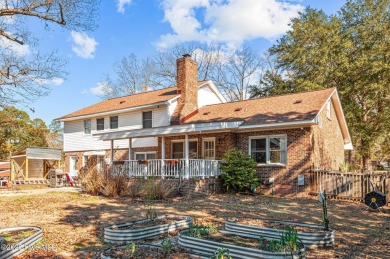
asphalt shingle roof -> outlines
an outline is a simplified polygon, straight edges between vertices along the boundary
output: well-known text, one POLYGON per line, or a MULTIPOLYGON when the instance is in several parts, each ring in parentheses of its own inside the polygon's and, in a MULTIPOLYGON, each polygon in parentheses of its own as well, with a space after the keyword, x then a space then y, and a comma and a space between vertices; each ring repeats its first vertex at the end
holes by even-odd
POLYGON ((196 114, 185 121, 185 123, 224 122, 243 120, 242 126, 253 125, 292 122, 307 120, 312 120, 316 116, 331 94, 334 92, 335 88, 329 89, 269 97, 267 97, 231 102, 221 104, 209 105, 200 108, 196 114))

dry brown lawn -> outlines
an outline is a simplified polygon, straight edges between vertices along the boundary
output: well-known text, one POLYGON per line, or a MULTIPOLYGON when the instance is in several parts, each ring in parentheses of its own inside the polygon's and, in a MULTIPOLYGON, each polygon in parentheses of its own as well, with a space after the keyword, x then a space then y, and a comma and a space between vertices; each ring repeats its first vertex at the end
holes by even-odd
MULTIPOLYGON (((101 250, 107 246, 103 241, 103 228, 111 224, 126 222, 144 217, 146 208, 151 202, 124 198, 115 198, 96 197, 75 193, 59 193, 50 192, 45 194, 10 197, 0 197, 0 228, 4 227, 33 225, 42 227, 44 232, 44 238, 41 244, 55 246, 55 251, 46 252, 48 258, 95 258, 101 250)), ((217 195, 203 198, 187 199, 176 198, 165 201, 152 202, 160 214, 170 213, 174 214, 191 215, 198 221, 212 222, 221 225, 225 219, 236 217, 254 217, 296 221, 308 223, 322 224, 322 207, 315 198, 281 198, 261 196, 231 195, 217 195)), ((366 210, 366 206, 360 203, 341 201, 328 201, 328 211, 331 227, 336 230, 336 246, 331 249, 317 249, 308 251, 308 258, 387 258, 390 254, 390 207, 384 207, 384 212, 379 212, 366 210)), ((33 258, 33 251, 23 257, 33 258)))

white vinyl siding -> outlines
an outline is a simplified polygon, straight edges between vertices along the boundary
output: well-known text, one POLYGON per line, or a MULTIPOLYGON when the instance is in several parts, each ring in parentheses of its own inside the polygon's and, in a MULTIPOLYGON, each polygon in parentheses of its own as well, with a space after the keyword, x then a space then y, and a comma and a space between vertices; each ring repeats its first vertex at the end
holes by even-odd
MULTIPOLYGON (((108 116, 102 117, 97 115, 96 118, 91 119, 91 129, 92 135, 84 135, 84 121, 82 120, 68 121, 64 122, 64 151, 68 152, 71 151, 78 151, 99 150, 110 149, 110 142, 101 140, 99 135, 93 135, 97 133, 117 131, 140 129, 142 128, 142 111, 134 111, 126 113, 118 114, 118 129, 110 129, 110 117, 108 116), (104 118, 104 130, 97 131, 97 118, 104 118)), ((170 123, 168 111, 168 107, 156 109, 153 110, 153 126, 156 127, 166 126, 170 123)), ((132 147, 152 147, 157 146, 157 138, 153 137, 143 138, 133 139, 132 143, 132 147)), ((123 148, 128 148, 128 139, 122 140, 114 140, 114 149, 123 148)))
POLYGON ((201 87, 198 91, 198 107, 201 107, 207 105, 221 103, 221 101, 217 95, 210 89, 208 85, 201 87))

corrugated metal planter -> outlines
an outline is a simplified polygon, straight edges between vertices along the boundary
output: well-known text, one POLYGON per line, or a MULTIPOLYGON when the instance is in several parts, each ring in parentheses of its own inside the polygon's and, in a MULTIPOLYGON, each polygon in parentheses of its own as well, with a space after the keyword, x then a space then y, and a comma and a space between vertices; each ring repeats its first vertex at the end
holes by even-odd
MULTIPOLYGON (((324 227, 319 225, 306 224, 293 222, 279 221, 272 220, 272 222, 293 226, 298 226, 311 228, 320 230, 317 232, 298 232, 298 236, 299 238, 305 246, 317 245, 318 246, 334 246, 334 230, 324 231, 324 227)), ((229 231, 241 232, 253 235, 274 238, 279 238, 281 234, 284 230, 273 228, 269 228, 249 225, 239 224, 232 222, 227 221, 225 224, 225 229, 229 231)))
MULTIPOLYGON (((148 244, 137 244, 136 247, 149 247, 154 248, 160 250, 161 250, 162 253, 163 251, 162 247, 156 245, 148 244)), ((103 254, 109 252, 110 252, 112 248, 108 248, 110 249, 107 249, 101 253, 101 259, 111 259, 114 257, 107 256, 103 254)), ((119 248, 121 248, 125 249, 126 247, 126 245, 122 245, 124 246, 119 246, 119 248)))
POLYGON ((142 228, 136 229, 119 229, 139 223, 151 221, 150 219, 140 220, 128 223, 106 227, 104 230, 104 238, 106 242, 117 243, 123 243, 131 241, 136 240, 167 234, 169 231, 173 231, 182 228, 189 228, 192 224, 192 217, 188 216, 168 215, 157 217, 159 218, 172 217, 176 217, 183 218, 182 220, 176 221, 169 224, 165 224, 142 228))
POLYGON ((4 228, 0 229, 0 233, 10 231, 14 231, 32 229, 36 231, 35 233, 24 239, 16 244, 8 246, 3 244, 2 249, 3 251, 0 252, 0 259, 11 258, 21 254, 28 249, 32 247, 38 242, 42 239, 42 230, 40 227, 32 226, 26 226, 22 227, 16 227, 4 228))
MULTIPOLYGON (((300 249, 302 250, 291 252, 272 252, 258 249, 254 248, 250 248, 237 245, 227 244, 214 241, 207 240, 202 238, 189 237, 184 234, 187 230, 179 232, 179 237, 178 242, 180 246, 188 250, 192 253, 201 254, 205 256, 201 258, 210 258, 213 254, 218 248, 222 248, 229 249, 229 253, 233 258, 248 259, 267 259, 290 258, 305 258, 305 248, 300 249)), ((224 234, 236 235, 236 232, 226 231, 219 231, 224 234)), ((244 236, 242 232, 239 236, 244 236)), ((245 237, 253 237, 249 235, 245 237)), ((257 241, 255 237, 254 240, 257 241)))

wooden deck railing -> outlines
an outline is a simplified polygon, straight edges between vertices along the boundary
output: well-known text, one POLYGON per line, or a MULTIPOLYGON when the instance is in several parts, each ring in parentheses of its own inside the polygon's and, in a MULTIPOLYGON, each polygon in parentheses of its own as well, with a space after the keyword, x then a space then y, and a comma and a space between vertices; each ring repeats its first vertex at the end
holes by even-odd
POLYGON ((185 159, 154 159, 150 160, 129 160, 115 161, 111 167, 111 173, 115 174, 118 173, 123 173, 131 177, 143 177, 145 178, 150 177, 173 178, 206 178, 219 176, 221 174, 220 167, 220 160, 189 159, 188 170, 186 170, 185 159))

